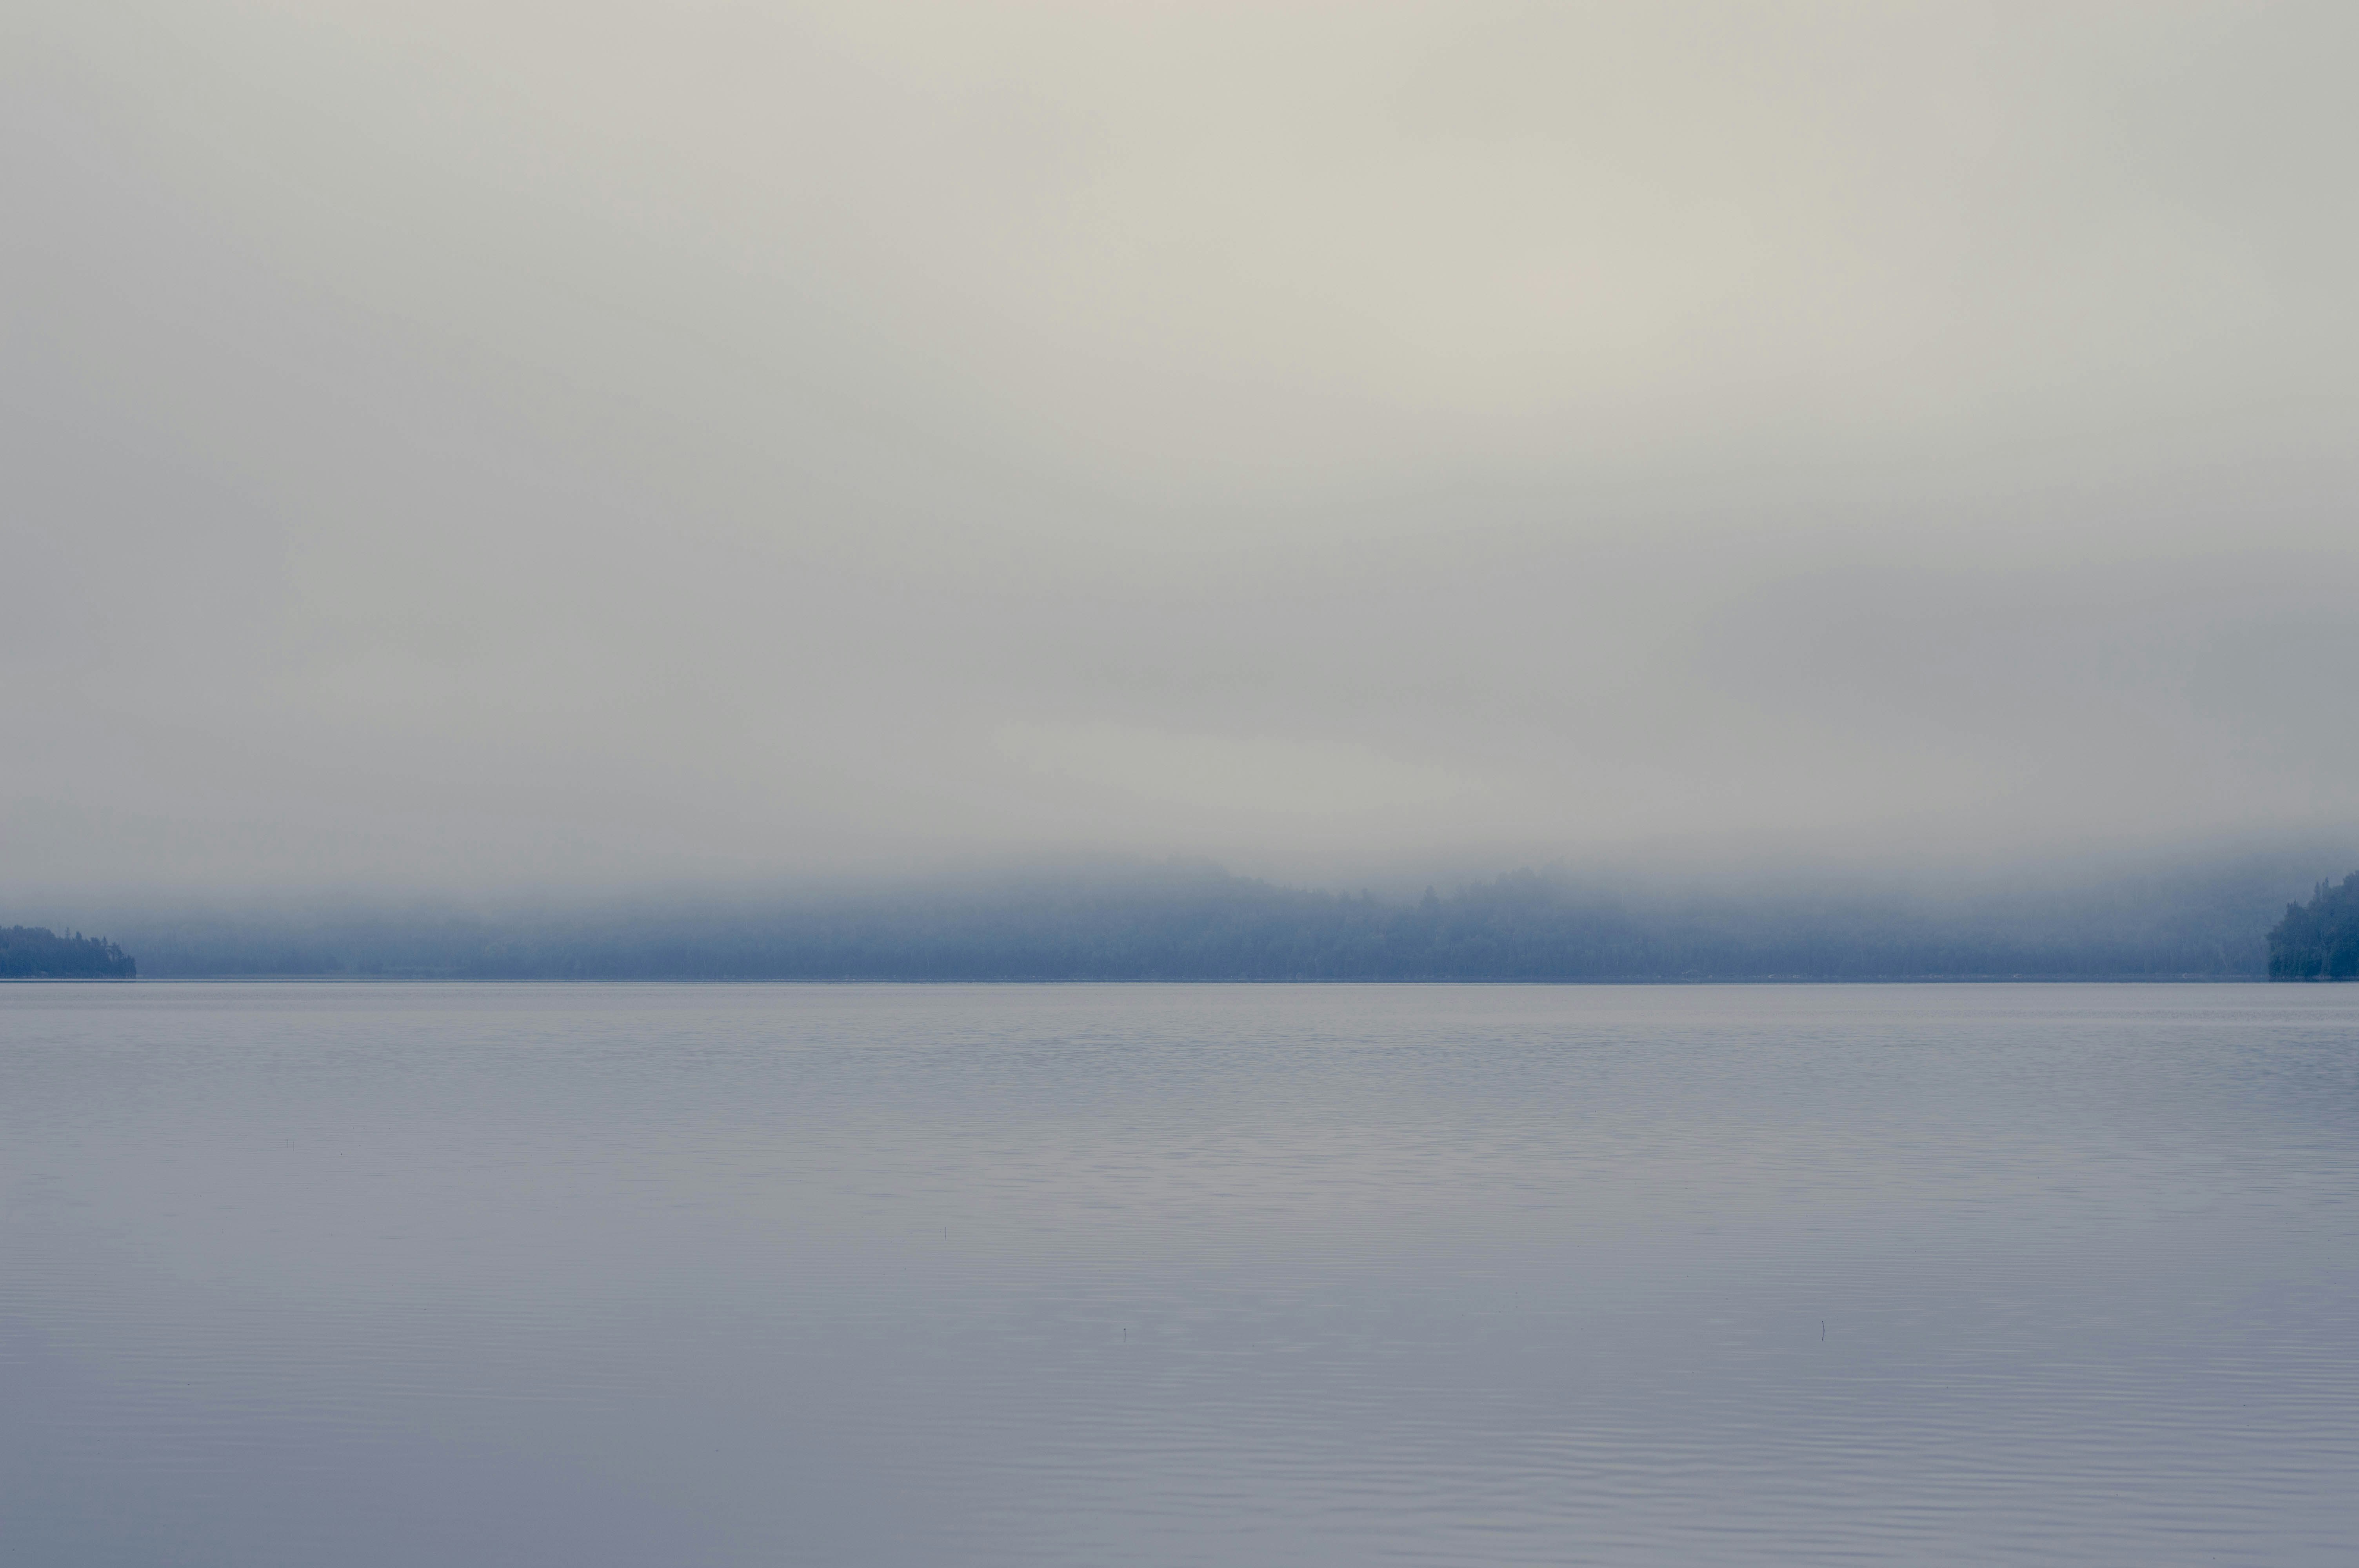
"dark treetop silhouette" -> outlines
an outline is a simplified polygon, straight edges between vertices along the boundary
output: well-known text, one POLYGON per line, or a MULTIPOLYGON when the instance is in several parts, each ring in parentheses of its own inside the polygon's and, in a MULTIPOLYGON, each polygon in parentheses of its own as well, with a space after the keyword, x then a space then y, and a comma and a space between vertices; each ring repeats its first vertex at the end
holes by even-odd
POLYGON ((2359 979, 2359 871, 2353 871, 2339 886, 2321 881, 2309 905, 2288 903, 2284 919, 2268 934, 2269 974, 2272 979, 2324 980, 2359 979))
POLYGON ((0 979, 133 979, 136 973, 135 960, 114 943, 99 937, 85 937, 77 933, 62 936, 46 928, 20 926, 0 927, 0 979))

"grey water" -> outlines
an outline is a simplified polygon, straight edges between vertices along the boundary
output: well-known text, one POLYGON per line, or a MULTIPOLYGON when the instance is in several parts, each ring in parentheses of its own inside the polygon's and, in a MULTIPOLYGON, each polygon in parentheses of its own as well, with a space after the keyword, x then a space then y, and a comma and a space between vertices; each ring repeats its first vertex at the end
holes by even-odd
POLYGON ((677 1564, 2346 1563, 2359 1545, 2359 986, 1592 988, 162 985, 0 988, 0 1557, 12 1564, 677 1564))

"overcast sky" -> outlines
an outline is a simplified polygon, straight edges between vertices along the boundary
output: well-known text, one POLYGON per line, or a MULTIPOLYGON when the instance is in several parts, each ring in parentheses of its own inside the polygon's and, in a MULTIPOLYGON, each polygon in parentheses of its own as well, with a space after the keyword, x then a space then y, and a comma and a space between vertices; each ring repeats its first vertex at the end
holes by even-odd
POLYGON ((592 0, 14 0, 1 23, 0 875, 25 886, 607 883, 913 869, 975 854, 1193 853, 1299 877, 1454 855, 1476 870, 1559 855, 1965 856, 2344 830, 2359 820, 2359 5, 619 5, 592 0))

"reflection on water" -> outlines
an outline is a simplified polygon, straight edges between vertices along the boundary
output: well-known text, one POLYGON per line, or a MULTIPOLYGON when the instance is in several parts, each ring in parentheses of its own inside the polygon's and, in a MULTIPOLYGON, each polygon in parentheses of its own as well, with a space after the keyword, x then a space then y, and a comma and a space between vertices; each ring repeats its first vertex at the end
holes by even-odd
POLYGON ((24 1564, 1527 1563, 2347 1563, 2359 1537, 2359 987, 1321 988, 140 986, 0 989, 0 1536, 24 1564))

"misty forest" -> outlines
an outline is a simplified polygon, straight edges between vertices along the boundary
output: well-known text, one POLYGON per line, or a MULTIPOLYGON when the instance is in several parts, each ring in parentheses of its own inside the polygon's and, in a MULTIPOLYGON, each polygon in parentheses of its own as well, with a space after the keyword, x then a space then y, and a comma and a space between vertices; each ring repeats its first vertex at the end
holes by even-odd
POLYGON ((2268 935, 2268 975, 2273 980, 2359 980, 2359 871, 2353 871, 2337 886, 2321 881, 2308 905, 2288 904, 2284 919, 2268 935))
MULTIPOLYGON (((1526 871, 1408 899, 1288 888, 1201 864, 1180 863, 1113 874, 1010 880, 851 895, 492 914, 447 909, 318 908, 299 912, 144 914, 116 926, 149 978, 246 976, 504 979, 1030 980, 1434 980, 1484 981, 2302 979, 2359 978, 2359 872, 2301 906, 2282 904, 2283 872, 2246 867, 2038 894, 2017 891, 1976 900, 1696 892, 1679 896, 1605 889, 1563 875, 1526 871)), ((0 946, 0 974, 130 978, 134 960, 113 943, 16 927, 0 946)))
POLYGON ((49 929, 18 925, 0 928, 0 979, 133 979, 137 972, 134 959, 114 942, 76 933, 61 935, 49 929))

